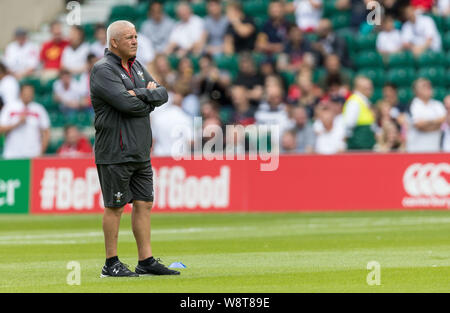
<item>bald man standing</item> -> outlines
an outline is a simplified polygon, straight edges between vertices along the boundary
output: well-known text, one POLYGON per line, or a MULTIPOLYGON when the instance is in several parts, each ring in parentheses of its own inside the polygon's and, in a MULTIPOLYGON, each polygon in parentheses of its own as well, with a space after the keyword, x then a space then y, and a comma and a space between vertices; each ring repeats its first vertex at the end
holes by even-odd
POLYGON ((107 28, 107 39, 108 47, 103 58, 95 64, 91 72, 90 81, 91 98, 95 113, 95 158, 105 207, 103 219, 103 228, 105 241, 106 261, 101 273, 101 277, 135 277, 141 275, 178 275, 178 271, 170 270, 153 257, 150 242, 150 212, 153 202, 153 175, 150 159, 150 150, 152 143, 152 138, 149 115, 154 108, 167 102, 168 96, 166 89, 155 82, 148 72, 136 59, 136 55, 138 47, 136 30, 133 24, 127 21, 116 21, 107 28), (134 273, 118 259, 117 246, 120 219, 126 203, 133 203, 132 218, 132 228, 138 250, 138 264, 134 273))
POLYGON ((354 81, 355 88, 353 93, 344 104, 343 115, 347 130, 347 146, 348 150, 372 150, 375 144, 375 136, 374 129, 375 117, 371 107, 370 99, 373 94, 373 85, 371 80, 364 76, 357 76, 354 81))

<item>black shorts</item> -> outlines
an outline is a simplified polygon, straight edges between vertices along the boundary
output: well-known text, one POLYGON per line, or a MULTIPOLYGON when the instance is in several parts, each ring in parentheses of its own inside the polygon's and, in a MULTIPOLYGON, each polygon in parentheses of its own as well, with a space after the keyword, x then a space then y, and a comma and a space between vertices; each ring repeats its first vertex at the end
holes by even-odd
POLYGON ((103 164, 97 164, 97 168, 104 201, 104 206, 110 208, 119 208, 132 201, 137 200, 153 202, 153 174, 150 161, 140 163, 103 164))

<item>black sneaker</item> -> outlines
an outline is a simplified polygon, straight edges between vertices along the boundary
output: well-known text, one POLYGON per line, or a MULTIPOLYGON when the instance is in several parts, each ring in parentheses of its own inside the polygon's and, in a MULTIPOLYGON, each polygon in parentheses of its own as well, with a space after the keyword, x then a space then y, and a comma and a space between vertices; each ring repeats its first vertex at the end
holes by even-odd
POLYGON ((140 275, 180 275, 180 272, 173 270, 169 269, 161 263, 160 264, 161 260, 158 258, 159 259, 154 259, 153 263, 149 265, 140 265, 138 264, 135 269, 135 272, 140 275))
POLYGON ((108 266, 104 265, 100 276, 101 278, 108 277, 138 277, 139 275, 132 271, 128 269, 126 265, 119 261, 117 261, 117 262, 110 266, 108 266))

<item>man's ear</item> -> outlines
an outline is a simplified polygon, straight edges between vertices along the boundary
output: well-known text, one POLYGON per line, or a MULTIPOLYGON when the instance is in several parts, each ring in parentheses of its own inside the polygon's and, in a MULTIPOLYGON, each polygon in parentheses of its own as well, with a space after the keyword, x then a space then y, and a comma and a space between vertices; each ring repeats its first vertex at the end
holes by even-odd
POLYGON ((115 48, 119 47, 118 46, 116 40, 117 39, 112 39, 112 46, 115 48))

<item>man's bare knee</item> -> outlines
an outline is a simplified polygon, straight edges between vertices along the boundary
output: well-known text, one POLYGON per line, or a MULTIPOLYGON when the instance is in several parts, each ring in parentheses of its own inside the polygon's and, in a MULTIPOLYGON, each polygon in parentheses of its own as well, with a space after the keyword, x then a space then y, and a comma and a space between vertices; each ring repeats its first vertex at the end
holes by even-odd
POLYGON ((141 209, 150 210, 151 210, 153 205, 153 202, 149 201, 136 200, 134 201, 133 202, 133 209, 143 210, 141 209))
POLYGON ((117 216, 121 216, 124 210, 124 206, 122 207, 116 208, 110 207, 106 208, 105 206, 105 213, 108 214, 112 214, 117 216))

